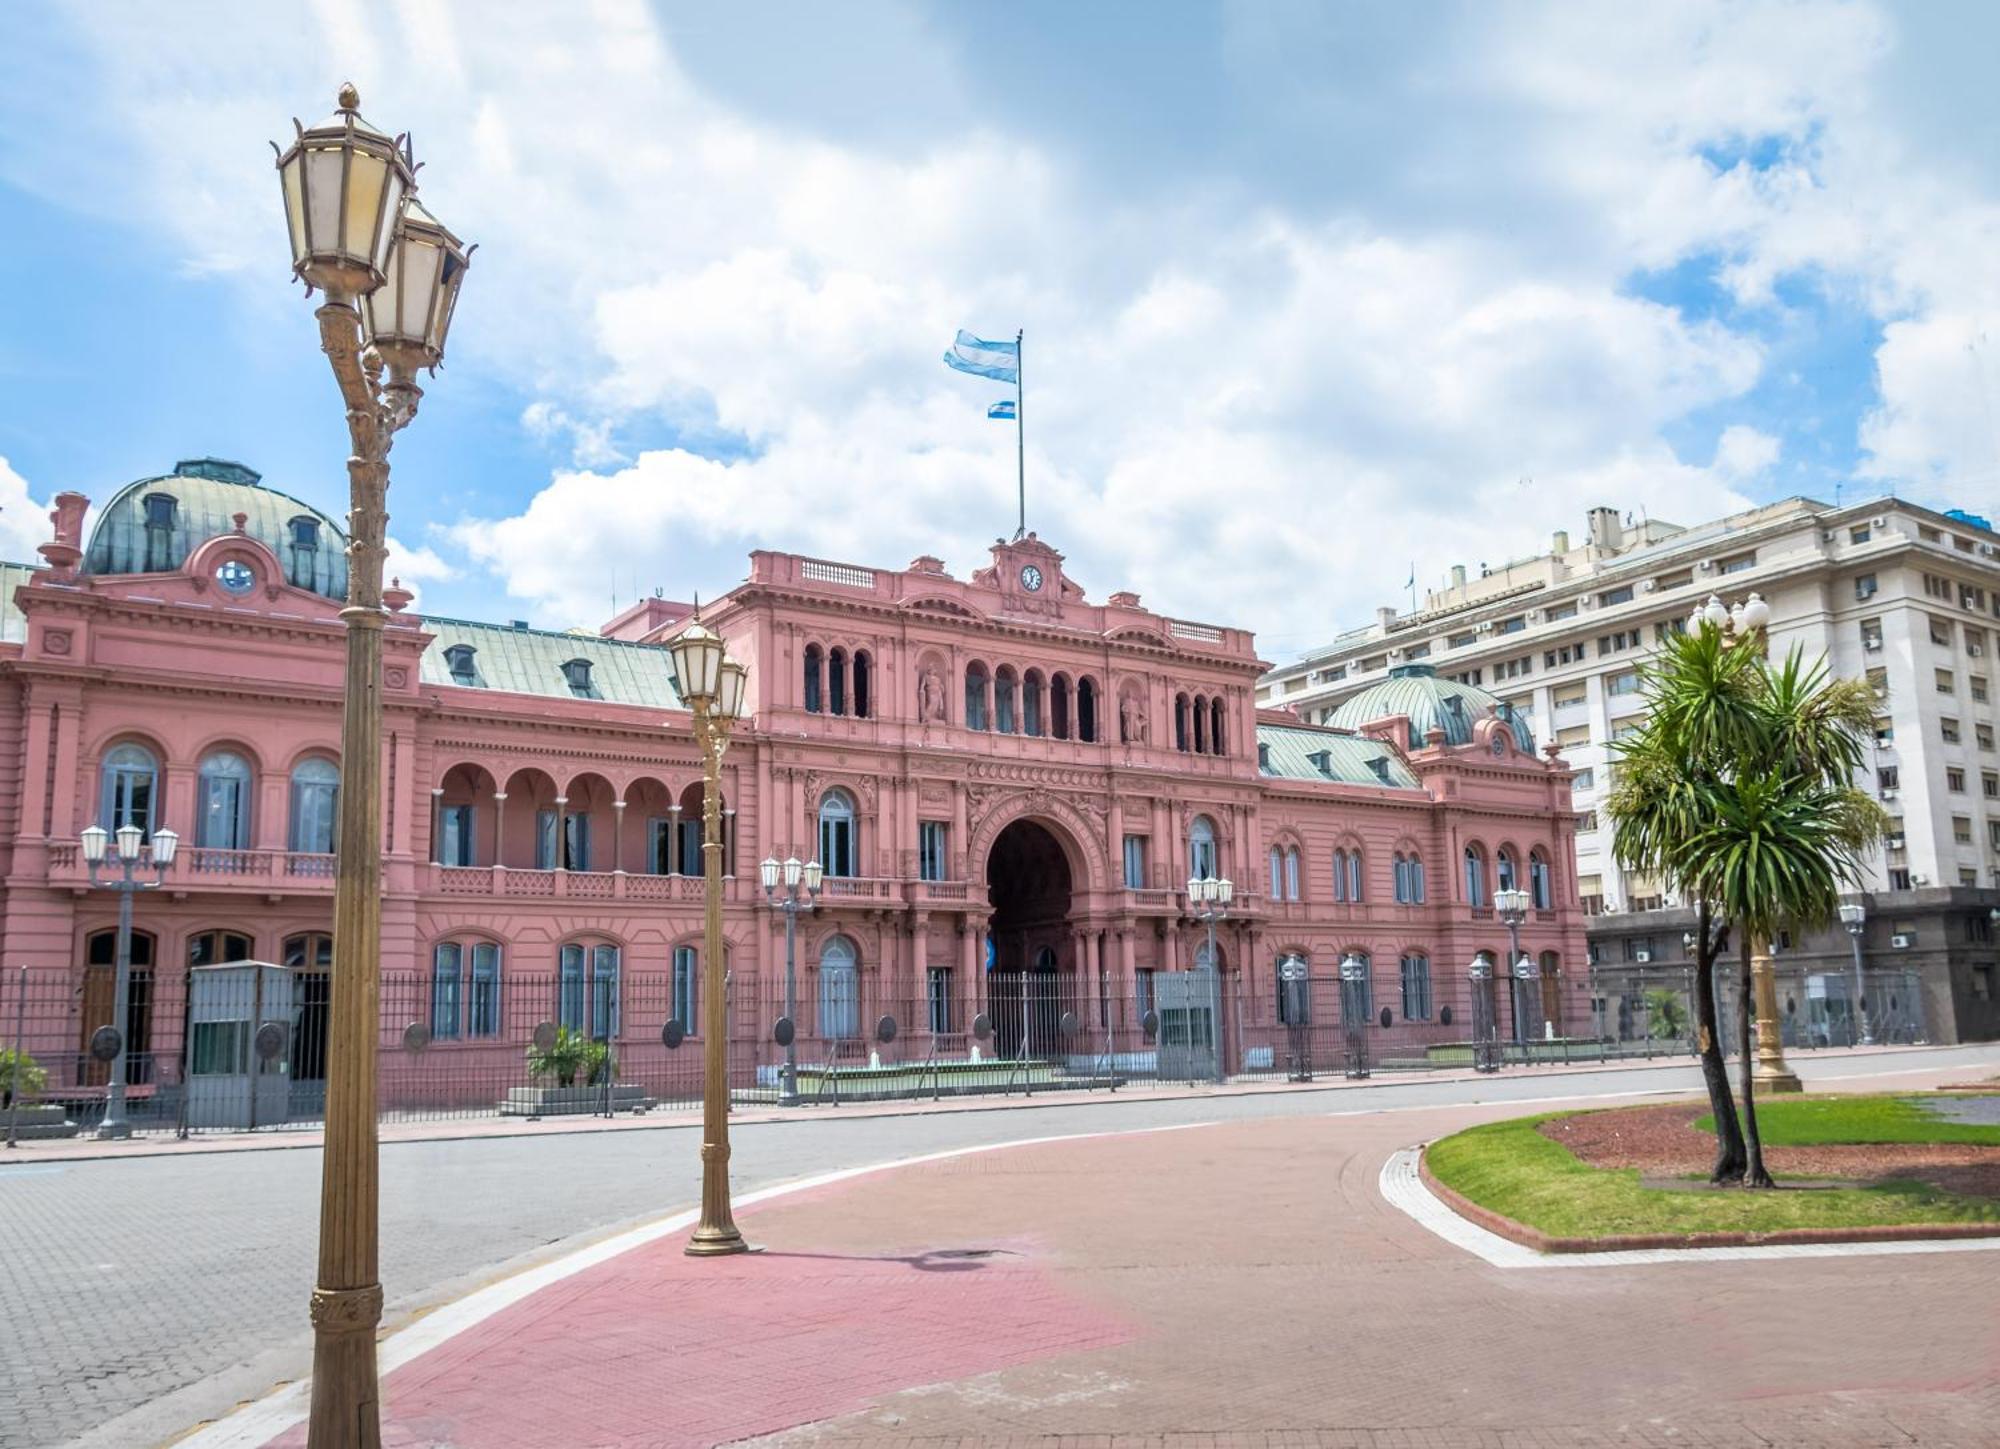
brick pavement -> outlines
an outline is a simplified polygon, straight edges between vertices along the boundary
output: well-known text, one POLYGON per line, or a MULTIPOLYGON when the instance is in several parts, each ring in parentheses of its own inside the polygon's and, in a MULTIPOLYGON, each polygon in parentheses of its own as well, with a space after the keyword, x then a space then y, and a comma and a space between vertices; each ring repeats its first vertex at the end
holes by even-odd
POLYGON ((747 1441, 776 1446, 886 1444, 1474 1446, 1993 1444, 2000 1405, 2000 1322, 1984 1257, 1859 1257, 1508 1273, 1461 1254, 1381 1202, 1375 1178, 1391 1149, 1517 1110, 1497 1103, 1364 1117, 1285 1118, 1006 1149, 905 1168, 755 1207, 742 1220, 770 1254, 720 1263, 686 1260, 670 1238, 537 1293, 388 1377, 389 1444, 647 1446, 747 1441))

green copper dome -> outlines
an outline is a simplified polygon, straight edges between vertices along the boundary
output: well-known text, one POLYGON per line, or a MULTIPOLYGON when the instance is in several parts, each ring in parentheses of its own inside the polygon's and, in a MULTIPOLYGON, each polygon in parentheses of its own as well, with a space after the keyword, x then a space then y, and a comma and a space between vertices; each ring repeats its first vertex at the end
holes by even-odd
POLYGON ((1339 706, 1327 723, 1351 730, 1371 721, 1397 715, 1408 716, 1410 749, 1425 748, 1425 737, 1432 728, 1443 729, 1448 745, 1471 744, 1476 722, 1487 717, 1501 718, 1508 724, 1518 749, 1532 754, 1536 747, 1528 722, 1484 689, 1439 678, 1429 664, 1409 664, 1392 667, 1386 680, 1355 695, 1339 706))
POLYGON ((333 520, 309 505, 262 484, 259 473, 241 464, 212 457, 178 462, 171 474, 139 480, 124 487, 105 505, 93 526, 83 565, 84 573, 103 575, 171 572, 182 567, 190 553, 209 539, 236 531, 236 515, 243 515, 243 532, 268 546, 279 559, 287 582, 337 600, 345 598, 347 581, 346 536, 333 520))

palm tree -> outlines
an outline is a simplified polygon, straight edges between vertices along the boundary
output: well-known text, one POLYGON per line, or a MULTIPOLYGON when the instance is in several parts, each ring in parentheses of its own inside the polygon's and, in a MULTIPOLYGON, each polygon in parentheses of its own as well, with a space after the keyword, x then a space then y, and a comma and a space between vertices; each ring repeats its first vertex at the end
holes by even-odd
POLYGON ((1739 1181, 1746 1162, 1745 1146, 1730 1087, 1719 1034, 1714 983, 1715 963, 1728 942, 1728 922, 1694 886, 1686 848, 1704 818, 1703 790, 1726 778, 1756 732, 1756 696, 1750 652, 1729 647, 1718 630, 1702 629, 1683 635, 1670 635, 1641 673, 1647 708, 1639 727, 1613 744, 1620 757, 1617 784, 1606 806, 1613 825, 1613 851, 1625 869, 1655 876, 1684 899, 1695 901, 1697 922, 1694 934, 1696 1043, 1718 1142, 1711 1183, 1739 1181))
POLYGON ((1620 746, 1628 768, 1608 806, 1614 822, 1614 850, 1626 867, 1655 871, 1697 905, 1697 1002, 1703 1070, 1719 1138, 1714 1183, 1740 1178, 1748 1187, 1772 1185, 1762 1162, 1751 1075, 1752 957, 1783 929, 1809 930, 1832 922, 1842 887, 1859 882, 1862 856, 1887 824, 1879 805, 1851 785, 1873 717, 1874 699, 1865 683, 1829 678, 1823 662, 1808 666, 1796 648, 1778 669, 1767 665, 1755 633, 1732 639, 1706 623, 1669 641, 1647 671, 1650 718, 1620 746), (1743 1118, 1737 1121, 1715 1031, 1712 967, 1733 927, 1741 958, 1739 1040, 1743 1118))

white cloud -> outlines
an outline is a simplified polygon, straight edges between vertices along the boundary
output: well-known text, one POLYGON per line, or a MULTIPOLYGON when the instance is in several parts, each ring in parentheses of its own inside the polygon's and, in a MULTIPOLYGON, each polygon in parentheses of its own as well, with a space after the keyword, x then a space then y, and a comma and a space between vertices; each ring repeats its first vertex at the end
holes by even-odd
MULTIPOLYGON (((1013 432, 983 417, 997 390, 945 371, 935 359, 954 330, 1027 328, 1029 517, 1096 596, 1129 585, 1166 610, 1258 626, 1273 656, 1327 635, 1393 595, 1411 558, 1422 577, 1535 549, 1598 503, 1693 523, 1771 488, 1782 445, 1766 419, 1728 419, 1766 366, 1756 336, 1631 295, 1632 273, 1709 257, 1742 305, 1775 308, 1779 280, 1802 275, 1855 296, 1885 321, 1879 406, 1861 436, 1875 473, 1945 479, 2000 468, 1990 409, 1999 367, 1966 350, 1994 312, 2000 213, 1973 182, 1908 155, 1874 82, 1899 33, 1873 5, 1693 4, 1611 12, 1556 6, 1492 6, 1426 57, 1425 87, 1505 120, 1479 195, 1507 198, 1498 210, 1387 208, 1383 178, 1313 206, 1184 187, 1167 199, 1124 192, 1070 154, 993 129, 950 130, 893 151, 837 143, 719 101, 644 5, 605 0, 582 15, 530 6, 385 6, 314 23, 305 46, 286 12, 209 11, 207 23, 163 24, 141 9, 76 12, 103 69, 97 107, 194 268, 270 270, 278 223, 268 175, 244 158, 272 121, 349 69, 364 76, 365 111, 414 130, 430 202, 481 249, 455 325, 454 358, 521 390, 521 427, 570 459, 519 509, 463 518, 432 541, 465 554, 505 592, 569 623, 603 614, 607 576, 682 592, 734 582, 745 548, 770 545, 891 566, 932 551, 962 570, 1013 521, 1013 432), (1724 419, 1710 463, 1687 462, 1662 439, 1694 414, 1724 419)), ((422 548, 405 578, 450 579, 446 557, 422 548)), ((1422 155, 1393 179, 1406 195, 1426 178, 1422 155)), ((1298 134, 1278 143, 1338 147, 1340 137, 1298 134)))
POLYGON ((28 483, 11 465, 5 456, 0 456, 0 559, 12 562, 38 563, 37 547, 51 539, 53 531, 48 516, 51 504, 34 500, 30 495, 28 483))

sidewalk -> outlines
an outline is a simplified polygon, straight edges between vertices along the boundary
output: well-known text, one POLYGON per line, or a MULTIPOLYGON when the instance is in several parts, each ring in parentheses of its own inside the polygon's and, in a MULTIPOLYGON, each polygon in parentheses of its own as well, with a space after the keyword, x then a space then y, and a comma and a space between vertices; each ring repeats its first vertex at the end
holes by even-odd
MULTIPOLYGON (((1326 1075, 1307 1083, 1265 1080, 1216 1084, 1130 1084, 1114 1090, 1070 1090, 819 1106, 736 1108, 730 1118, 737 1125, 806 1120, 822 1117, 867 1118, 1085 1105, 1360 1090, 1417 1084, 1519 1079, 1558 1080, 1568 1076, 1695 1066, 1693 1057, 1665 1054, 1658 1057, 1506 1067, 1496 1078, 1462 1068, 1379 1074, 1358 1082, 1326 1075)), ((206 1131, 181 1139, 166 1134, 106 1142, 81 1134, 76 1138, 23 1140, 10 1152, 0 1147, 0 1168, 13 1161, 52 1162, 227 1152, 317 1149, 323 1141, 320 1127, 231 1133, 206 1131)), ((583 1133, 700 1128, 699 1105, 610 1118, 580 1114, 536 1120, 488 1115, 381 1124, 378 1136, 383 1145, 583 1133)), ((1959 1048, 1897 1045, 1822 1049, 1809 1054, 1815 1061, 1926 1053, 1959 1048)), ((5 1117, 0 1113, 0 1143, 5 1141, 5 1117)))
MULTIPOLYGON (((762 1444, 1344 1444, 1356 1446, 1987 1443, 2000 1399, 1988 1277, 1950 1253, 1502 1273, 1459 1251, 1381 1200, 1376 1180, 1394 1149, 1520 1109, 1501 1102, 1358 1117, 1297 1117, 1121 1132, 962 1150, 761 1195, 738 1212, 757 1255, 702 1261, 683 1256, 688 1213, 485 1290, 385 1342, 385 1446, 471 1449, 762 1444)), ((305 1444, 304 1429, 267 1406, 194 1436, 188 1449, 305 1444)), ((1987 1073, 1971 1066, 1904 1079, 1913 1088, 1987 1073)))

